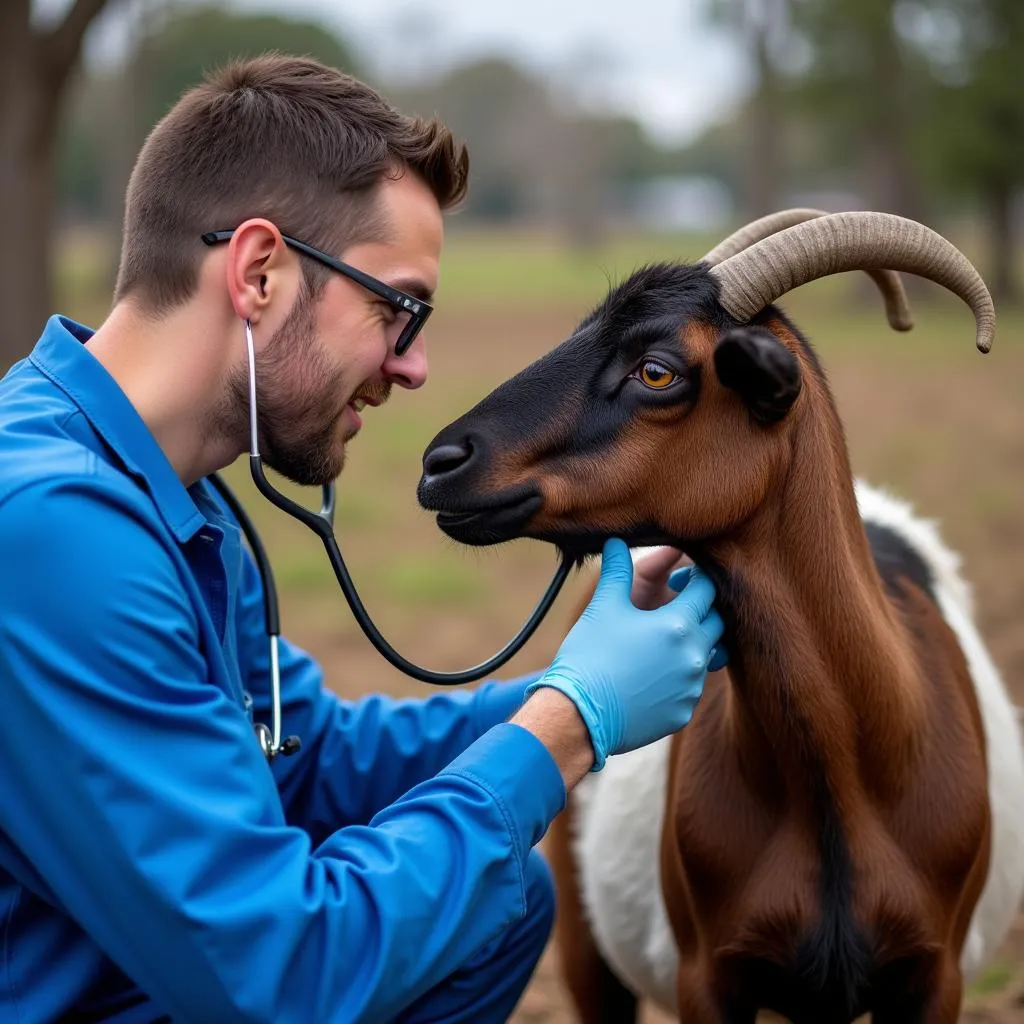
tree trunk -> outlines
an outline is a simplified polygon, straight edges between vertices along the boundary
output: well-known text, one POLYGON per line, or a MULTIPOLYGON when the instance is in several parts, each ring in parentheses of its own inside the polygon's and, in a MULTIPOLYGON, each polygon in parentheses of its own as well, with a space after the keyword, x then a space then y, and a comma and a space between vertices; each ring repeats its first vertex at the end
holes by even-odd
POLYGON ((748 0, 738 6, 735 16, 739 31, 745 38, 745 48, 755 67, 757 82, 756 90, 747 106, 745 133, 747 149, 742 178, 744 212, 747 220, 759 218, 779 208, 781 202, 783 138, 786 122, 779 76, 772 58, 772 41, 783 36, 787 29, 788 17, 787 0, 748 0))
POLYGON ((780 93, 777 73, 772 64, 769 52, 769 26, 765 24, 755 28, 751 49, 757 65, 759 82, 757 90, 748 107, 749 115, 746 136, 749 141, 749 151, 746 163, 746 195, 747 219, 752 220, 772 212, 780 207, 782 135, 786 124, 780 108, 780 93))
MULTIPOLYGON (((871 32, 872 72, 870 81, 864 83, 865 105, 870 112, 863 136, 863 163, 868 205, 871 209, 891 213, 927 224, 930 220, 928 204, 915 168, 911 148, 911 136, 914 126, 914 100, 911 75, 896 35, 893 0, 880 0, 873 9, 874 19, 871 32)), ((918 275, 902 275, 904 287, 912 301, 925 300, 930 286, 918 275)))
POLYGON ((990 289, 994 301, 1003 305, 1017 304, 1021 298, 1015 275, 1015 253, 1013 223, 1013 187, 1005 181, 992 181, 986 191, 985 202, 989 224, 990 255, 989 260, 990 289))
POLYGON ((5 231, 0 251, 0 372, 5 372, 12 363, 28 353, 38 337, 51 310, 52 193, 53 109, 46 97, 36 51, 37 41, 30 26, 30 0, 4 0, 0 14, 0 36, 4 39, 0 73, 0 223, 5 231))
POLYGON ((0 374, 31 350, 52 311, 52 264, 54 221, 54 168, 55 140, 61 98, 72 69, 77 65, 84 33, 108 0, 74 0, 61 22, 48 31, 35 31, 31 21, 31 0, 0 0, 0 220, 4 233, 0 248, 0 374))

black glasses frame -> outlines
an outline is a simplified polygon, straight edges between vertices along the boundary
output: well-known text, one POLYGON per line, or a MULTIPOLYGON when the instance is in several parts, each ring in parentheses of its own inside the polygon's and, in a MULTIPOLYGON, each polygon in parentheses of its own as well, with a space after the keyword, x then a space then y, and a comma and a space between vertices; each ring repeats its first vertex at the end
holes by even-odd
MULTIPOLYGON (((402 330, 395 347, 395 355, 402 356, 413 343, 433 311, 433 307, 429 302, 390 286, 376 278, 306 243, 282 233, 281 238, 287 245, 356 282, 374 294, 386 300, 399 312, 409 313, 409 321, 402 330)), ((234 229, 205 232, 201 237, 203 242, 209 246, 229 240, 234 235, 234 229)))

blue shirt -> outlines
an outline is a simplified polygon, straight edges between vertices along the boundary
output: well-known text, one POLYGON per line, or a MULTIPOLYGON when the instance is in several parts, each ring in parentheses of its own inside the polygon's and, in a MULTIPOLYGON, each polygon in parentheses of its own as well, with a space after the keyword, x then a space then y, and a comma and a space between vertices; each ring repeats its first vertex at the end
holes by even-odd
POLYGON ((565 789, 551 754, 530 732, 504 721, 521 701, 525 681, 436 693, 422 701, 342 701, 326 689, 314 660, 282 641, 283 733, 302 736, 301 752, 268 765, 254 736, 246 693, 261 721, 269 721, 268 657, 258 576, 236 525, 207 481, 186 489, 123 391, 83 344, 91 332, 66 318, 53 317, 32 353, 0 381, 0 676, 3 730, 0 745, 0 1019, 25 1024, 62 1019, 137 1021, 293 1022, 386 1020, 451 973, 525 912, 523 868, 527 854, 565 803, 565 789))

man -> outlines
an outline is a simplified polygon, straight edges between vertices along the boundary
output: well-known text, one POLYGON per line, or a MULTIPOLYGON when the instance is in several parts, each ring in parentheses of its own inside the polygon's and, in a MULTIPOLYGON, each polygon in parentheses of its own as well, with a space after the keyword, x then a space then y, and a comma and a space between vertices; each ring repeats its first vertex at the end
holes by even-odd
POLYGON ((545 945, 553 911, 551 879, 534 847, 576 783, 610 757, 678 729, 690 718, 721 628, 710 582, 695 571, 674 580, 683 593, 665 603, 664 580, 677 553, 662 554, 637 584, 630 602, 631 564, 620 540, 606 546, 600 589, 546 672, 534 678, 401 702, 372 697, 351 704, 332 696, 308 655, 284 642, 281 655, 284 729, 303 738, 299 753, 267 762, 253 733, 253 717, 267 721, 268 668, 258 578, 234 523, 205 478, 248 450, 247 335, 254 340, 261 452, 272 467, 301 484, 327 483, 339 473, 363 404, 381 404, 393 386, 419 388, 428 374, 422 333, 401 354, 415 318, 376 281, 426 302, 437 286, 443 214, 466 191, 467 157, 442 125, 401 117, 367 86, 310 60, 270 56, 234 65, 188 93, 149 135, 129 184, 120 271, 112 311, 96 331, 54 316, 33 350, 0 383, 0 660, 5 728, 0 757, 0 1018, 28 1024, 45 1021, 498 1021, 509 1017, 545 945), (338 256, 373 280, 327 266, 338 256), (328 255, 310 258, 285 235, 328 255))

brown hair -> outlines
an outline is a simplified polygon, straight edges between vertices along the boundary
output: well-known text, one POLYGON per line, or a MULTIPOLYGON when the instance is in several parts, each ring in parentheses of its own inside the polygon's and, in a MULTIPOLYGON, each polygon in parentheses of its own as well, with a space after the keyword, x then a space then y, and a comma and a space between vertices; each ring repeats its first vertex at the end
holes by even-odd
MULTIPOLYGON (((206 231, 232 228, 248 217, 267 217, 285 233, 337 254, 350 244, 379 236, 385 228, 374 209, 376 187, 383 178, 410 169, 421 176, 445 210, 462 200, 468 185, 468 152, 439 120, 405 116, 390 106, 375 90, 352 76, 308 58, 270 53, 256 58, 232 62, 187 92, 151 131, 139 155, 128 184, 122 252, 114 299, 136 295, 151 313, 162 313, 186 301, 195 289, 200 262, 207 250, 199 237, 206 231)), ((316 293, 328 272, 304 260, 307 284, 316 293)))

